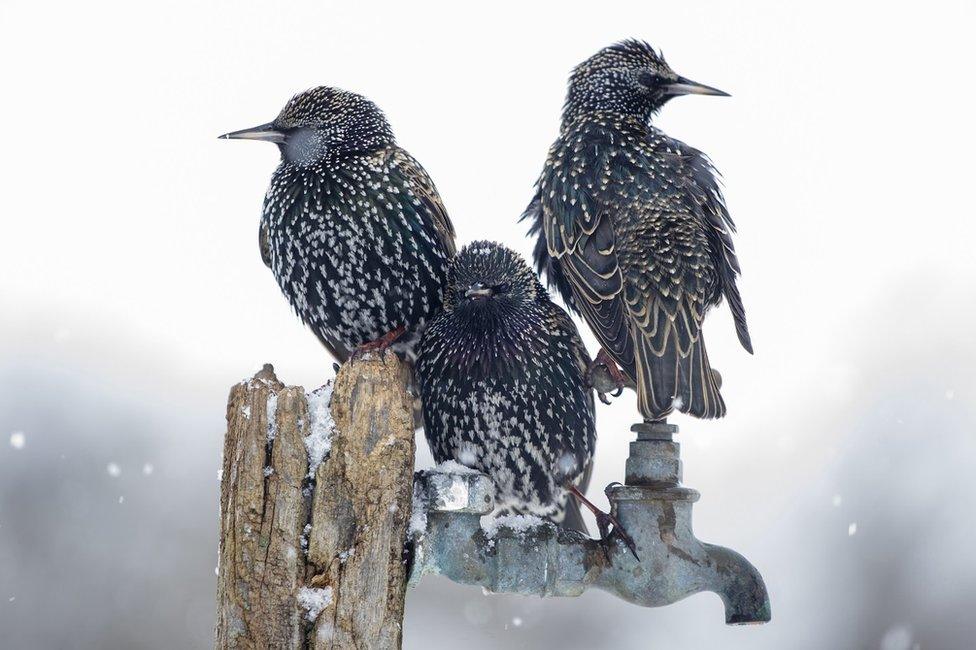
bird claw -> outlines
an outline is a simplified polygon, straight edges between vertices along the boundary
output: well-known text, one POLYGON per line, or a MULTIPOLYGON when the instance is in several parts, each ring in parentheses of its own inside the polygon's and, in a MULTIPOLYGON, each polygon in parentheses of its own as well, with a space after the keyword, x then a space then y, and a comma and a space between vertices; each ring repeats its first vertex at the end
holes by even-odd
MULTIPOLYGON (((573 485, 568 485, 567 489, 585 506, 593 513, 600 533, 600 545, 609 564, 613 564, 609 550, 611 537, 615 534, 619 536, 638 562, 641 562, 636 550, 636 545, 633 539, 616 518, 610 513, 603 512, 591 502, 573 485)), ((620 483, 616 482, 608 485, 604 490, 608 497, 610 489, 620 483)))
POLYGON ((641 562, 637 553, 635 542, 619 522, 613 515, 601 511, 595 514, 596 522, 601 535, 601 547, 608 563, 613 564, 609 551, 610 540, 612 535, 616 533, 624 543, 634 557, 636 561, 641 562))
POLYGON ((626 378, 616 364, 602 347, 595 359, 590 364, 586 372, 586 379, 588 386, 594 389, 600 402, 608 405, 612 402, 607 398, 607 394, 615 398, 621 395, 626 384, 626 378))
POLYGON ((598 398, 603 404, 608 405, 612 404, 611 400, 607 398, 607 394, 614 398, 619 397, 623 391, 623 387, 618 387, 617 389, 611 392, 604 392, 596 389, 596 393, 598 398))
POLYGON ((374 351, 384 353, 406 330, 405 326, 401 326, 374 340, 366 342, 355 349, 350 356, 350 361, 357 360, 367 353, 374 351))

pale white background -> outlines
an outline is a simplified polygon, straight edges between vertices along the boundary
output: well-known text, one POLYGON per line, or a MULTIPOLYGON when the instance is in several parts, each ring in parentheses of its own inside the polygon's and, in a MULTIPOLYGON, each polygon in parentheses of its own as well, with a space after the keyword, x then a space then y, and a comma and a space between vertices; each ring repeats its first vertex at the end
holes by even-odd
MULTIPOLYGON (((520 215, 557 127, 567 71, 599 48, 624 37, 641 37, 662 48, 677 72, 732 93, 729 99, 694 97, 672 101, 656 124, 708 153, 724 175, 743 268, 742 289, 757 355, 739 349, 726 309, 715 310, 705 325, 711 360, 724 374, 729 416, 719 423, 675 419, 681 425, 686 483, 703 492, 694 516, 699 537, 736 548, 762 569, 773 598, 773 624, 760 628, 725 628, 718 598, 703 594, 666 609, 644 610, 596 592, 571 601, 492 596, 433 580, 409 595, 405 647, 836 648, 956 648, 971 644, 976 590, 974 543, 974 282, 972 198, 974 7, 970 2, 878 3, 561 2, 557 3, 109 2, 64 3, 6 0, 0 5, 2 230, 0 264, 0 628, 11 647, 206 647, 211 637, 218 452, 227 387, 269 360, 286 382, 314 386, 331 374, 331 362, 288 308, 257 252, 260 203, 278 153, 270 144, 217 141, 217 134, 271 120, 293 92, 324 83, 367 94, 386 111, 401 143, 419 159, 437 183, 463 242, 488 237, 529 253, 520 215), (16 430, 26 435, 23 449, 6 445, 16 430)), ((635 401, 631 395, 601 409, 595 487, 621 477, 635 401)))

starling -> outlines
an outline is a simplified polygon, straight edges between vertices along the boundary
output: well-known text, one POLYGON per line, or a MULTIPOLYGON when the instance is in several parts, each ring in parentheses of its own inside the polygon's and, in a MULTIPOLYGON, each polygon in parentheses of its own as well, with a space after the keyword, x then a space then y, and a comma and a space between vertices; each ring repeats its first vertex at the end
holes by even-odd
POLYGON ((591 360, 570 317, 551 298, 527 263, 516 253, 496 243, 480 241, 465 246, 453 261, 443 311, 431 321, 418 346, 417 371, 422 398, 426 437, 436 462, 452 460, 487 474, 497 484, 497 514, 532 514, 586 532, 576 501, 567 499, 571 492, 595 513, 605 539, 609 524, 630 540, 613 519, 599 511, 581 496, 588 482, 595 441, 594 401, 584 376, 591 360))
POLYGON ((603 347, 596 359, 612 363, 621 383, 636 383, 640 413, 648 421, 662 420, 675 409, 700 418, 722 417, 726 409, 719 391, 721 377, 710 368, 701 329, 706 310, 727 298, 742 346, 753 352, 735 276, 740 272, 731 237, 736 227, 728 214, 711 161, 701 152, 666 135, 649 123, 652 117, 669 99, 684 94, 728 95, 675 74, 658 52, 645 42, 629 40, 604 48, 572 71, 559 136, 550 149, 535 195, 522 219, 531 220, 530 234, 536 234, 535 263, 570 306, 581 313, 603 347))
POLYGON ((453 227, 434 185, 422 166, 397 144, 386 118, 376 105, 359 94, 328 87, 317 87, 294 96, 273 122, 226 134, 221 138, 260 140, 277 143, 282 157, 265 197, 259 235, 261 254, 294 310, 341 363, 357 350, 384 348, 396 341, 395 350, 410 353, 424 324, 441 306, 449 262, 455 251, 453 227))

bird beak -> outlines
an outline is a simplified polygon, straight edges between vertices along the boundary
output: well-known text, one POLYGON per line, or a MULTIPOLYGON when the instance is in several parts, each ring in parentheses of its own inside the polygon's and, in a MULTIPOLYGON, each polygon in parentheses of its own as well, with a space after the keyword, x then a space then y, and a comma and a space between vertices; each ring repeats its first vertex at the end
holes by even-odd
POLYGON ((729 94, 716 88, 695 82, 689 79, 679 76, 676 81, 666 86, 665 89, 669 95, 676 96, 691 94, 729 97, 729 94))
POLYGON ((279 143, 283 143, 286 139, 286 134, 275 129, 272 122, 254 127, 224 134, 218 137, 221 139, 238 139, 255 140, 279 143))
POLYGON ((490 297, 494 294, 493 290, 489 287, 487 287, 480 283, 475 284, 470 286, 468 290, 464 293, 466 297, 472 299, 482 299, 490 297))

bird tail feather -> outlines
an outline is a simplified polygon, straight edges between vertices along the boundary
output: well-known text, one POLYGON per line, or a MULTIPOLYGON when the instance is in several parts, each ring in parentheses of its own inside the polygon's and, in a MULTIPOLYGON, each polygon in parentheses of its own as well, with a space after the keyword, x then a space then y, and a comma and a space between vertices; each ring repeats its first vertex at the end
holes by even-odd
POLYGON ((705 419, 719 418, 725 415, 726 407, 720 392, 717 375, 711 370, 703 338, 700 336, 698 340, 692 344, 689 354, 679 362, 678 381, 678 401, 676 405, 679 410, 694 417, 705 419))
POLYGON ((588 533, 587 527, 583 518, 580 506, 578 502, 575 498, 570 497, 566 502, 564 514, 561 524, 563 528, 580 532, 587 536, 588 533))
POLYGON ((719 390, 718 377, 711 369, 702 336, 691 343, 688 354, 681 357, 674 332, 659 355, 655 352, 650 339, 637 331, 635 344, 638 373, 638 407, 643 417, 648 420, 662 420, 675 409, 698 418, 709 419, 725 416, 726 408, 719 390))

